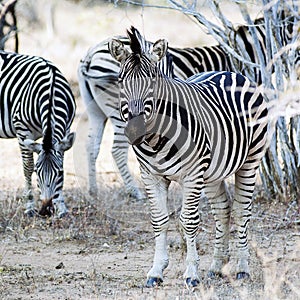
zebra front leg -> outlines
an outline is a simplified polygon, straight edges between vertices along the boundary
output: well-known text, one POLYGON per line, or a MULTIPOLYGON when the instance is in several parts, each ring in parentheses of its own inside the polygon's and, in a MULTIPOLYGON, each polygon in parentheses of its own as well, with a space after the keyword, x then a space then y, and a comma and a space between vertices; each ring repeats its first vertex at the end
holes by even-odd
POLYGON ((29 216, 29 217, 33 217, 36 212, 35 206, 35 202, 33 197, 32 188, 32 176, 34 168, 34 164, 33 153, 24 146, 22 141, 23 140, 19 139, 19 144, 21 152, 23 166, 23 170, 25 179, 25 186, 23 194, 23 198, 26 202, 25 207, 25 214, 29 216))
POLYGON ((256 170, 250 169, 246 167, 245 169, 241 169, 236 173, 235 178, 235 196, 233 204, 232 212, 235 222, 237 228, 238 240, 236 244, 237 248, 237 263, 236 278, 241 279, 250 277, 250 274, 248 262, 249 258, 248 239, 248 233, 247 231, 249 222, 251 217, 252 201, 253 193, 255 185, 256 179, 256 170))
POLYGON ((160 285, 163 281, 163 273, 164 269, 168 266, 169 262, 167 251, 167 226, 164 227, 166 228, 161 228, 161 232, 155 237, 155 253, 153 262, 153 266, 147 274, 147 278, 146 287, 152 287, 160 285))
POLYGON ((89 123, 88 135, 86 145, 86 149, 88 161, 88 190, 91 195, 96 195, 98 190, 97 188, 96 171, 96 161, 99 154, 101 142, 102 141, 103 133, 106 123, 107 119, 106 115, 105 115, 95 102, 90 102, 87 106, 87 111, 89 123))
POLYGON ((222 276, 222 269, 229 260, 229 233, 230 211, 230 202, 227 196, 226 183, 223 181, 218 183, 206 185, 205 188, 205 193, 209 200, 211 205, 212 212, 214 216, 215 220, 215 237, 214 256, 208 274, 209 277, 222 276))
POLYGON ((185 282, 188 287, 195 287, 200 283, 200 279, 198 274, 198 270, 199 258, 196 247, 196 239, 198 231, 200 220, 199 210, 199 206, 201 191, 203 182, 200 178, 200 183, 192 179, 187 179, 184 184, 183 191, 184 193, 183 198, 183 202, 180 217, 180 223, 182 228, 183 228, 187 246, 186 265, 187 265, 186 270, 184 274, 185 282))
POLYGON ((62 218, 68 214, 68 210, 65 204, 63 195, 61 190, 58 197, 52 200, 52 204, 57 217, 60 218, 62 218))
POLYGON ((152 225, 155 233, 155 252, 154 256, 153 265, 149 272, 147 274, 147 279, 146 286, 149 287, 157 286, 163 282, 163 270, 167 267, 169 262, 167 250, 167 232, 169 221, 169 217, 167 207, 167 194, 169 182, 161 178, 156 178, 150 174, 146 174, 142 172, 142 176, 150 202, 151 220, 152 225))

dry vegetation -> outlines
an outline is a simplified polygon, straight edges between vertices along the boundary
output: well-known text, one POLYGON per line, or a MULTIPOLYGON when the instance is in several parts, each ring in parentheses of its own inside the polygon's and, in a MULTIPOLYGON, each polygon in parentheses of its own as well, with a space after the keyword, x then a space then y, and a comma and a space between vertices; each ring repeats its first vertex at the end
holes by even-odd
MULTIPOLYGON (((126 196, 122 183, 110 156, 111 127, 106 132, 98 163, 99 197, 90 198, 86 191, 86 170, 84 143, 87 126, 87 122, 76 85, 76 65, 88 47, 111 35, 123 33, 130 24, 144 29, 148 37, 153 39, 165 36, 173 45, 196 45, 207 43, 205 36, 199 27, 183 16, 168 12, 117 9, 112 5, 85 7, 66 1, 38 1, 40 6, 37 11, 38 26, 28 22, 29 4, 36 1, 19 0, 20 28, 20 51, 44 56, 54 61, 74 84, 73 89, 78 101, 78 112, 73 126, 77 133, 77 140, 73 149, 66 153, 65 164, 65 198, 70 211, 68 217, 60 220, 25 217, 23 213, 22 191, 23 179, 20 155, 16 140, 0 140, 0 147, 0 239, 0 299, 300 299, 300 224, 298 203, 288 201, 263 200, 258 193, 254 206, 250 242, 251 258, 250 262, 251 280, 238 282, 233 279, 234 251, 230 263, 224 271, 228 275, 221 279, 208 280, 206 274, 211 260, 214 222, 205 201, 201 201, 201 224, 198 238, 199 252, 201 260, 199 269, 202 283, 195 291, 186 290, 181 277, 184 270, 185 251, 177 221, 177 212, 180 205, 180 189, 175 185, 171 186, 169 206, 173 213, 169 237, 170 264, 165 273, 165 284, 157 289, 144 289, 145 277, 151 265, 154 240, 148 216, 148 202, 136 202, 126 196), (47 15, 42 8, 47 3, 55 3, 55 33, 51 31, 41 19, 47 15), (192 32, 181 42, 178 30, 192 27, 192 32), (169 27, 175 18, 176 29, 169 27), (193 32, 199 32, 199 37, 194 37, 193 32), (153 23, 154 16, 158 21, 153 23)), ((133 171, 138 176, 136 161, 131 153, 130 162, 133 171)), ((232 237, 236 233, 232 227, 232 237)))

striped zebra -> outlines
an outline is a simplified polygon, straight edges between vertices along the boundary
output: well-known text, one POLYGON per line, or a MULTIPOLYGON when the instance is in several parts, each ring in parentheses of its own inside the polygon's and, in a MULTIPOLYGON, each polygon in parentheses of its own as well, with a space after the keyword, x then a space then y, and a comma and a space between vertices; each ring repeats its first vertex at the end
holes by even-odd
POLYGON ((216 239, 213 260, 209 272, 210 277, 222 274, 222 268, 229 258, 229 230, 230 216, 234 218, 237 229, 237 279, 249 278, 247 229, 251 214, 252 198, 256 180, 256 171, 264 154, 268 128, 267 120, 268 114, 266 103, 254 84, 241 74, 226 72, 209 72, 195 75, 185 81, 165 76, 155 64, 166 55, 167 43, 164 39, 153 44, 152 50, 148 53, 143 52, 139 41, 132 32, 128 32, 131 51, 120 40, 112 39, 108 45, 112 57, 122 64, 118 79, 121 118, 126 121, 125 134, 138 159, 143 180, 150 203, 151 221, 155 234, 155 251, 153 265, 147 276, 147 286, 151 287, 163 282, 163 270, 168 266, 167 241, 167 232, 169 221, 169 215, 167 209, 167 195, 170 182, 175 181, 182 185, 183 198, 180 216, 180 223, 184 231, 187 247, 185 281, 188 286, 195 286, 199 284, 198 266, 199 258, 196 248, 196 238, 200 221, 199 204, 202 191, 204 191, 210 202, 216 223, 216 239), (235 196, 232 205, 227 197, 225 189, 225 178, 235 174, 235 196))
POLYGON ((27 202, 25 213, 32 216, 35 212, 35 206, 32 191, 32 174, 35 169, 37 176, 37 182, 41 193, 42 207, 39 212, 42 215, 50 215, 53 208, 59 217, 65 215, 67 211, 62 193, 63 183, 63 164, 64 152, 72 146, 76 135, 70 132, 70 127, 74 118, 76 106, 72 92, 68 83, 59 70, 50 62, 40 57, 24 55, 0 51, 0 67, 1 73, 0 78, 0 138, 17 138, 21 152, 25 181, 24 197, 27 202), (39 155, 34 166, 33 151, 39 155), (43 143, 34 142, 41 137, 43 143))
MULTIPOLYGON (((108 44, 109 40, 105 40, 88 50, 87 54, 81 61, 78 68, 78 78, 81 95, 87 111, 89 122, 89 131, 87 143, 89 191, 93 194, 97 193, 96 172, 96 161, 99 153, 103 132, 108 118, 112 123, 114 132, 112 154, 128 192, 135 197, 139 199, 143 197, 136 185, 129 171, 127 160, 128 145, 124 133, 124 124, 120 118, 118 110, 118 103, 117 78, 120 67, 119 62, 112 60, 108 48, 108 44)), ((187 48, 175 48, 169 47, 168 52, 173 58, 174 72, 174 76, 184 79, 198 73, 210 71, 226 71, 235 70, 231 56, 227 54, 219 44, 218 46, 187 48)), ((254 50, 252 39, 247 26, 239 26, 232 34, 236 36, 232 39, 237 41, 240 50, 249 54, 249 60, 259 64, 259 60, 254 50)), ((281 32, 283 45, 287 44, 293 39, 293 20, 287 18, 282 14, 283 23, 281 32)), ((254 22, 257 26, 257 34, 264 53, 266 53, 265 29, 262 19, 258 19, 254 22)), ((135 29, 133 29, 145 49, 150 49, 152 43, 145 41, 139 32, 135 29)), ((261 83, 261 75, 259 69, 253 68, 253 77, 257 83, 261 83)), ((124 45, 128 47, 129 41, 127 37, 117 37, 122 41, 124 45)), ((245 67, 240 63, 239 70, 245 73, 245 67)), ((300 56, 298 53, 298 60, 300 56)))

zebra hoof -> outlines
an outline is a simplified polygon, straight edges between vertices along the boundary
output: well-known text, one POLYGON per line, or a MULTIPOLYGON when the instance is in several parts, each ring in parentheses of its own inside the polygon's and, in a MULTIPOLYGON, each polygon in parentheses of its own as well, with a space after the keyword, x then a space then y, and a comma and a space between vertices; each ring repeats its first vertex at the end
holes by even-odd
POLYGON ((25 215, 30 218, 33 218, 37 213, 38 212, 34 209, 26 209, 25 211, 25 215))
POLYGON ((141 201, 146 199, 146 196, 144 195, 143 194, 140 190, 136 189, 133 189, 128 192, 129 197, 138 201, 141 201))
POLYGON ((190 288, 191 288, 195 287, 199 285, 200 281, 197 279, 186 278, 186 286, 190 288))
POLYGON ((211 271, 209 271, 207 275, 210 279, 223 278, 223 277, 222 273, 211 271))
POLYGON ((68 215, 68 211, 63 211, 65 212, 58 213, 57 217, 59 218, 63 218, 67 216, 68 215))
POLYGON ((148 288, 156 287, 161 285, 163 281, 161 278, 153 277, 151 277, 147 279, 146 286, 148 288))
POLYGON ((250 278, 250 274, 246 272, 239 272, 238 274, 237 272, 236 278, 237 280, 244 279, 249 279, 250 278))

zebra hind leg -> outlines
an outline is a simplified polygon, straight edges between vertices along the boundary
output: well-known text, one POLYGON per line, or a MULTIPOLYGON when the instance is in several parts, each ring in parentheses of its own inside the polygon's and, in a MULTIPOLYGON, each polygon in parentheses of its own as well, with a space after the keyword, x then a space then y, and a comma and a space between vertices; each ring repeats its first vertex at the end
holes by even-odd
POLYGON ((214 255, 208 274, 208 276, 212 278, 217 277, 222 277, 222 270, 224 266, 228 263, 229 259, 229 232, 230 210, 230 203, 226 186, 226 184, 223 180, 223 182, 215 184, 211 184, 205 187, 205 192, 210 202, 213 215, 215 219, 215 230, 216 234, 215 238, 214 255))
POLYGON ((96 166, 96 161, 99 154, 104 129, 106 124, 107 118, 106 116, 94 101, 91 101, 87 106, 87 111, 89 123, 88 135, 86 143, 86 149, 88 161, 88 186, 89 194, 93 196, 98 194, 97 193, 96 166))
POLYGON ((138 200, 142 200, 146 198, 145 195, 137 185, 129 169, 128 162, 128 149, 129 145, 127 140, 124 134, 124 129, 125 123, 118 118, 116 117, 111 119, 114 131, 114 136, 112 150, 111 152, 114 160, 119 171, 125 186, 127 193, 133 198, 138 200))
POLYGON ((256 170, 250 168, 245 165, 244 169, 240 169, 235 176, 235 198, 233 204, 232 212, 235 222, 237 229, 238 239, 236 243, 237 251, 237 260, 236 279, 246 279, 250 277, 249 265, 248 264, 249 257, 248 240, 248 236, 247 231, 249 222, 251 217, 252 199, 256 178, 256 170))

